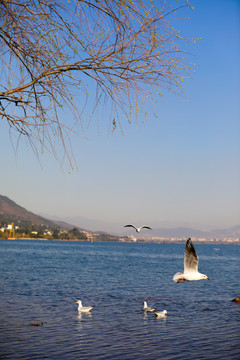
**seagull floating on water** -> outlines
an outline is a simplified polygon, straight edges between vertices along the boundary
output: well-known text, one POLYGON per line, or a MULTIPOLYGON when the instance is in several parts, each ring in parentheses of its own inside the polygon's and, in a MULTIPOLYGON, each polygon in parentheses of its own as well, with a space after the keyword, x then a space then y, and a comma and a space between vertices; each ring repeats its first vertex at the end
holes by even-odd
POLYGON ((178 283, 184 282, 185 280, 189 281, 193 281, 206 279, 210 280, 210 278, 206 275, 198 272, 198 257, 195 249, 191 240, 191 238, 187 238, 184 256, 184 273, 180 272, 176 273, 173 277, 173 280, 178 283))
POLYGON ((135 229, 138 233, 144 228, 152 230, 152 228, 148 226, 145 225, 140 227, 141 228, 138 228, 131 224, 123 226, 126 227, 131 227, 135 229))
POLYGON ((155 310, 155 308, 152 308, 147 306, 147 302, 145 300, 144 303, 142 304, 144 304, 143 308, 144 312, 154 312, 155 310))
POLYGON ((89 306, 82 306, 82 302, 83 301, 79 300, 75 302, 78 304, 78 311, 79 313, 84 312, 90 312, 95 305, 89 306))
POLYGON ((168 314, 167 310, 163 310, 162 312, 155 312, 157 311, 153 312, 156 314, 156 317, 161 318, 163 318, 167 316, 168 314))

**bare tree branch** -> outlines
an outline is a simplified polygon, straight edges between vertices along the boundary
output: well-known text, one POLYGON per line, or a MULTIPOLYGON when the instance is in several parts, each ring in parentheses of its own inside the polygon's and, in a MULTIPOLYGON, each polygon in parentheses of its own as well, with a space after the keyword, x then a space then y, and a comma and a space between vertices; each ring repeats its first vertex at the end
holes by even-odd
POLYGON ((114 131, 119 121, 118 112, 123 113, 128 120, 133 110, 138 111, 142 100, 151 93, 154 100, 154 91, 166 89, 181 94, 181 84, 185 78, 189 76, 190 67, 183 60, 183 51, 179 48, 182 39, 172 25, 172 14, 190 5, 186 2, 178 8, 171 8, 168 1, 162 1, 102 0, 26 0, 0 0, 0 53, 0 116, 8 122, 10 128, 28 137, 36 150, 38 141, 41 147, 55 150, 53 136, 58 137, 71 165, 72 155, 67 153, 69 148, 64 142, 69 140, 71 150, 69 131, 73 130, 77 121, 82 121, 81 116, 85 110, 89 95, 88 87, 96 88, 94 111, 103 104, 101 99, 108 99, 113 111, 110 121, 114 131), (73 112, 72 120, 68 123, 61 121, 62 111, 66 107, 73 112), (81 101, 76 101, 77 96, 81 101))

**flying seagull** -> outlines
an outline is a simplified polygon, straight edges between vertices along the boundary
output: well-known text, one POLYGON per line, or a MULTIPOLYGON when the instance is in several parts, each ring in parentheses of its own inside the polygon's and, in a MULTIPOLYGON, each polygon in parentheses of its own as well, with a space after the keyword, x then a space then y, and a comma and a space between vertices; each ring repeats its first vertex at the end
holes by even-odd
POLYGON ((131 227, 135 229, 137 233, 138 231, 138 233, 144 228, 152 230, 152 228, 148 226, 145 226, 145 225, 139 228, 135 227, 136 226, 129 224, 131 225, 126 225, 123 227, 131 227))
POLYGON ((184 256, 184 271, 183 273, 179 272, 177 273, 173 276, 173 280, 178 283, 184 282, 185 280, 189 281, 193 281, 206 279, 210 280, 208 276, 204 274, 198 272, 198 257, 195 249, 191 240, 191 238, 187 238, 184 256))
POLYGON ((89 306, 82 307, 84 306, 82 306, 82 302, 83 301, 79 300, 75 302, 78 304, 78 311, 79 313, 84 312, 90 312, 95 305, 89 306))
POLYGON ((144 304, 143 308, 144 312, 154 312, 155 310, 155 308, 148 307, 147 303, 145 300, 144 303, 142 304, 144 304))
POLYGON ((169 314, 168 313, 167 310, 163 310, 162 312, 156 312, 155 310, 155 313, 156 317, 161 318, 167 317, 165 316, 169 314))

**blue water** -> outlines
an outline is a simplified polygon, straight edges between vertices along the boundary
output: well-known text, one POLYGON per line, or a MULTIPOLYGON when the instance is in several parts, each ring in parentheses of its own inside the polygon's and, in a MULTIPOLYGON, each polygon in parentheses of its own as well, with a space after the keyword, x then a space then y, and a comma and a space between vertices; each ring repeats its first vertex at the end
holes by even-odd
POLYGON ((199 271, 208 275, 212 280, 207 280, 177 284, 172 281, 172 277, 175 272, 183 270, 184 244, 174 244, 107 243, 40 241, 0 240, 0 334, 1 338, 0 359, 99 359, 133 360, 186 359, 240 359, 240 305, 229 300, 240 295, 239 277, 240 271, 240 245, 195 245, 199 258, 199 271), (151 306, 161 311, 167 309, 169 316, 165 319, 156 319, 153 313, 144 314, 142 308, 144 299, 151 306), (76 299, 81 299, 85 305, 96 304, 91 314, 83 314, 78 317, 76 299))

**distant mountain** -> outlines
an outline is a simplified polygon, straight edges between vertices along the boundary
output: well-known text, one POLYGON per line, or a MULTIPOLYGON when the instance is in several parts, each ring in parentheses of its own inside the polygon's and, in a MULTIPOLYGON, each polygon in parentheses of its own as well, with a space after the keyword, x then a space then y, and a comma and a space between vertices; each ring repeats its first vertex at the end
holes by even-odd
POLYGON ((37 215, 31 212, 20 206, 6 196, 0 195, 0 224, 5 225, 10 224, 8 223, 14 222, 16 226, 20 223, 24 226, 45 226, 53 229, 59 227, 66 229, 72 229, 74 226, 63 222, 53 221, 47 219, 43 217, 37 215))
MULTIPOLYGON (((119 230, 115 232, 119 235, 125 235, 130 233, 120 224, 110 224, 106 222, 99 222, 87 219, 79 218, 70 218, 50 220, 46 218, 51 216, 46 215, 46 217, 40 216, 33 213, 20 206, 6 196, 0 195, 0 225, 6 225, 12 222, 14 222, 17 226, 19 222, 23 225, 30 226, 45 226, 52 229, 59 228, 70 230, 76 227, 80 230, 91 229, 95 228, 95 232, 108 234, 112 226, 119 230), (98 232, 96 229, 98 226, 98 232)), ((143 231, 140 234, 132 233, 139 238, 159 237, 166 238, 181 238, 192 237, 209 239, 212 238, 240 238, 240 225, 239 225, 226 229, 216 229, 209 231, 204 231, 198 230, 188 227, 156 228, 155 226, 150 232, 149 230, 143 231)), ((87 230, 88 232, 92 232, 92 230, 87 230)))
POLYGON ((213 239, 218 238, 224 239, 225 238, 240 238, 240 225, 226 229, 217 229, 209 231, 203 231, 185 227, 169 228, 162 228, 154 229, 150 232, 144 234, 146 238, 147 235, 153 237, 153 236, 157 237, 170 238, 177 238, 184 237, 182 238, 191 237, 210 239, 213 238, 213 239))
POLYGON ((81 216, 76 216, 70 217, 66 216, 63 218, 64 217, 54 216, 49 214, 43 213, 40 214, 40 215, 53 221, 58 221, 56 222, 63 221, 73 224, 79 228, 80 227, 86 229, 91 229, 91 231, 98 233, 103 233, 105 232, 117 235, 120 234, 123 229, 123 225, 120 223, 109 222, 100 220, 93 219, 89 219, 81 216))
POLYGON ((53 223, 57 225, 58 225, 58 227, 68 230, 70 230, 74 228, 75 227, 79 228, 77 229, 81 231, 85 230, 85 229, 77 227, 76 225, 70 224, 64 221, 61 221, 49 220, 53 223))
MULTIPOLYGON (((117 223, 111 223, 92 219, 88 219, 81 217, 77 216, 75 217, 66 217, 65 219, 68 223, 72 223, 78 226, 82 226, 85 228, 89 228, 99 233, 100 232, 109 231, 117 236, 124 236, 132 234, 138 238, 160 237, 165 238, 181 238, 192 237, 209 239, 214 238, 240 238, 240 225, 226 229, 217 229, 206 231, 201 230, 192 228, 187 226, 183 227, 171 227, 169 224, 169 227, 158 227, 153 224, 147 224, 153 227, 151 231, 147 230, 143 230, 138 234, 132 230, 132 231, 123 227, 123 224, 117 223)), ((49 215, 44 214, 46 217, 54 219, 59 221, 63 218, 53 217, 49 215)), ((143 222, 139 221, 138 223, 140 224, 143 222)))
POLYGON ((184 237, 182 238, 189 237, 204 237, 205 233, 202 231, 186 227, 178 227, 174 228, 162 228, 154 229, 149 233, 148 234, 152 236, 156 236, 165 238, 169 238, 184 237))
MULTIPOLYGON (((143 230, 138 234, 135 232, 125 228, 122 223, 117 223, 102 221, 94 219, 89 219, 78 216, 74 217, 65 217, 64 220, 69 223, 75 224, 77 226, 82 226, 85 228, 89 228, 95 232, 99 233, 106 232, 114 234, 117 236, 124 236, 132 234, 138 238, 143 238, 147 239, 151 237, 174 238, 181 238, 192 237, 209 239, 214 238, 240 238, 240 225, 226 229, 217 229, 206 231, 201 230, 192 228, 187 226, 181 227, 182 226, 175 227, 171 226, 171 224, 160 227, 156 226, 156 224, 147 224, 153 227, 151 231, 147 230, 143 230)), ((64 219, 58 217, 44 214, 47 217, 59 221, 64 219)), ((136 223, 144 223, 140 221, 136 223)))
POLYGON ((208 232, 206 232, 206 236, 210 238, 240 238, 240 225, 238 225, 233 227, 225 229, 218 229, 212 230, 208 232))

